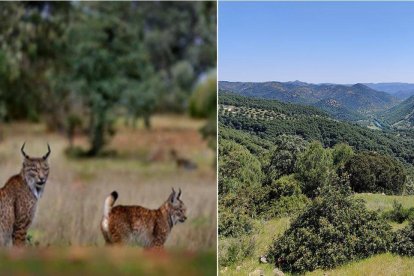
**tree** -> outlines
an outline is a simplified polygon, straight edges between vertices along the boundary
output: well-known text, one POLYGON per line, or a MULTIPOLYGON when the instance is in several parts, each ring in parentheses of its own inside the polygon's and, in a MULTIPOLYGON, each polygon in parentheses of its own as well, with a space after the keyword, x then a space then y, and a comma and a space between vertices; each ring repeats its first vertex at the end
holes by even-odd
POLYGON ((236 193, 240 189, 244 189, 247 187, 261 187, 261 183, 263 176, 261 170, 261 166, 259 161, 242 146, 232 141, 222 140, 219 149, 219 168, 218 177, 219 181, 218 186, 220 196, 230 192, 236 193))
POLYGON ((331 180, 332 176, 332 172, 333 164, 331 152, 329 150, 325 150, 319 142, 311 142, 308 147, 299 157, 296 163, 295 171, 298 179, 302 185, 302 189, 303 193, 310 197, 314 197, 319 194, 320 189, 327 184, 331 180))
POLYGON ((203 136, 203 138, 207 140, 209 147, 216 151, 217 145, 216 146, 217 128, 217 116, 216 112, 217 108, 217 99, 216 101, 217 94, 216 85, 217 81, 216 74, 216 70, 212 71, 199 82, 196 87, 190 99, 189 111, 191 116, 197 118, 203 118, 207 119, 207 123, 204 125, 200 131, 203 136))
POLYGON ((343 172, 345 165, 354 155, 355 154, 353 150, 349 145, 342 143, 338 144, 337 144, 333 147, 332 152, 333 165, 338 174, 340 174, 343 172))
POLYGON ((269 164, 264 170, 267 178, 266 183, 270 184, 273 180, 277 179, 283 175, 288 175, 293 173, 296 163, 298 157, 301 152, 304 151, 307 145, 307 142, 301 138, 297 136, 285 135, 281 135, 275 140, 276 147, 271 156, 269 164))
POLYGON ((362 152, 352 157, 345 165, 345 170, 350 176, 350 185, 355 192, 373 192, 391 194, 403 194, 406 177, 406 172, 402 164, 395 159, 391 157, 372 152, 362 152))

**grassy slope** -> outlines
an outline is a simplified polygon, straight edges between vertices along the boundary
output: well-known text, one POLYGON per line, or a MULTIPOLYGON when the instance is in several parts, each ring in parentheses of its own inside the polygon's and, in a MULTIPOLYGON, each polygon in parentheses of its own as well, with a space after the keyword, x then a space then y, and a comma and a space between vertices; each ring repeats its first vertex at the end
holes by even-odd
MULTIPOLYGON (((395 256, 387 253, 375 256, 339 267, 335 269, 326 271, 318 270, 307 274, 312 275, 323 275, 327 272, 327 275, 385 275, 413 275, 414 267, 414 258, 410 258, 395 256)), ((269 264, 259 264, 258 257, 266 253, 267 247, 272 241, 274 237, 280 236, 289 226, 289 218, 281 218, 262 223, 261 227, 259 223, 258 229, 261 229, 260 233, 256 235, 256 251, 253 257, 245 260, 241 263, 235 264, 227 268, 220 268, 221 274, 226 275, 245 275, 257 269, 261 269, 265 271, 265 275, 272 275, 273 265, 269 264), (239 270, 236 269, 240 266, 239 270)), ((414 207, 414 196, 391 196, 376 194, 358 194, 354 197, 365 199, 367 208, 371 210, 388 210, 392 209, 393 200, 398 200, 405 208, 414 207)), ((394 230, 404 227, 406 223, 401 224, 392 224, 394 230)))

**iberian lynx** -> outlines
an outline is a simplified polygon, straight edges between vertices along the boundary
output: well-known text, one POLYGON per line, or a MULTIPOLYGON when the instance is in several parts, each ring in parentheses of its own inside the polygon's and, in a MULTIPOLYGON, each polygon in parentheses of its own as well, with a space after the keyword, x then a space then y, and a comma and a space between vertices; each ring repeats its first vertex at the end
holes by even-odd
POLYGON ((27 231, 34 217, 38 200, 42 194, 49 174, 49 166, 47 160, 51 151, 48 144, 48 151, 43 157, 37 158, 29 157, 24 151, 25 144, 20 148, 24 158, 23 165, 20 173, 10 178, 0 190, 0 246, 8 246, 13 245, 20 246, 25 244, 27 231))
POLYGON ((173 189, 169 197, 158 209, 154 210, 149 209, 139 206, 124 206, 120 205, 113 207, 118 195, 116 191, 113 192, 106 198, 104 206, 104 214, 101 223, 101 229, 105 240, 107 244, 130 244, 143 246, 145 248, 162 248, 173 226, 178 223, 183 223, 186 219, 186 207, 180 198, 181 194, 181 188, 177 194, 173 189))

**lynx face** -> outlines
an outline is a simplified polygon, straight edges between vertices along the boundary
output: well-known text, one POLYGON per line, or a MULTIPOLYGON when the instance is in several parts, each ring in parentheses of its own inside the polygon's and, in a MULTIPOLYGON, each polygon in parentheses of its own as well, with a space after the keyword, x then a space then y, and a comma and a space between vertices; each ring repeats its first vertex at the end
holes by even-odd
POLYGON ((186 214, 186 207, 182 200, 180 200, 181 193, 181 189, 176 197, 176 195, 174 191, 170 197, 170 210, 171 218, 173 222, 173 224, 182 223, 187 219, 186 214))
POLYGON ((28 156, 24 151, 24 144, 21 150, 24 157, 22 172, 26 182, 29 186, 36 197, 39 198, 42 193, 49 174, 49 167, 47 159, 50 153, 50 148, 48 144, 48 153, 40 158, 33 158, 28 156))

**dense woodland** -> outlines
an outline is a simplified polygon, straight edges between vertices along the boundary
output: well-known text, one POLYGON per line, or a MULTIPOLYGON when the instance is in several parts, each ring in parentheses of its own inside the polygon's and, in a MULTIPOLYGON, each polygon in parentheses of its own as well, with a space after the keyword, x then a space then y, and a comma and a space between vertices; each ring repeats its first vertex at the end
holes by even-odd
MULTIPOLYGON (((3 4, 0 13, 1 26, 0 31, 0 123, 18 120, 45 121, 50 129, 65 133, 70 140, 76 132, 83 132, 89 136, 90 143, 89 156, 98 154, 115 130, 114 123, 118 117, 127 118, 132 126, 141 119, 149 129, 151 125, 151 115, 157 112, 188 112, 197 117, 210 118, 210 125, 215 125, 215 100, 216 88, 210 84, 215 82, 216 52, 216 4, 212 2, 173 2, 122 2, 118 3, 78 2, 40 2, 11 2, 3 4), (208 100, 207 108, 196 103, 189 104, 199 98, 208 100), (197 93, 197 97, 190 98, 193 93, 197 93)), ((203 132, 211 141, 216 132, 207 125, 203 132)))
POLYGON ((313 107, 284 103, 273 100, 244 97, 224 91, 219 91, 219 207, 220 263, 223 267, 238 262, 254 251, 255 243, 251 237, 258 231, 255 225, 257 221, 290 216, 293 220, 287 231, 280 237, 273 237, 274 241, 268 250, 267 257, 276 266, 284 271, 297 272, 311 271, 318 268, 329 269, 345 263, 388 251, 404 255, 413 255, 412 238, 408 228, 397 233, 392 231, 389 222, 410 219, 414 212, 397 205, 388 213, 367 210, 364 203, 352 195, 359 193, 375 193, 389 195, 406 195, 414 193, 413 186, 414 138, 408 130, 401 132, 395 129, 375 130, 350 122, 340 121, 313 107))

